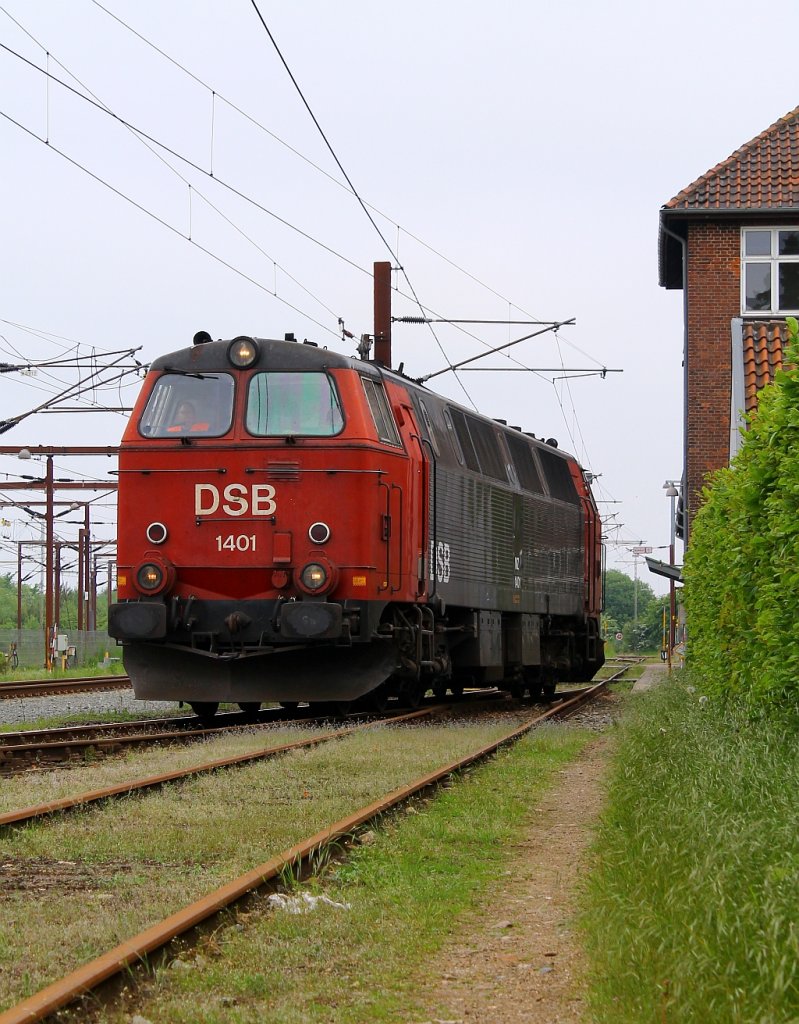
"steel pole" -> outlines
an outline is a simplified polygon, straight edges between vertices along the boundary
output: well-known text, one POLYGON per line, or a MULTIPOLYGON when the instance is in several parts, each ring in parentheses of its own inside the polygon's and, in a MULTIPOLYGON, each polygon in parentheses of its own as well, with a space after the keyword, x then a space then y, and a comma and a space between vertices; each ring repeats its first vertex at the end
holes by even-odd
POLYGON ((84 590, 81 598, 85 600, 84 629, 87 631, 91 629, 90 593, 91 551, 90 514, 90 507, 87 502, 84 512, 84 563, 83 568, 84 590))
MULTIPOLYGON (((669 591, 670 597, 669 644, 669 671, 671 671, 672 652, 674 647, 675 637, 675 620, 676 616, 675 597, 675 581, 671 577, 669 591)), ((670 541, 669 558, 670 564, 673 568, 675 561, 675 543, 676 515, 675 502, 676 496, 672 495, 670 497, 671 518, 670 541)))
POLYGON ((19 632, 22 628, 22 548, 23 542, 18 540, 17 544, 18 550, 17 569, 18 573, 17 588, 17 629, 19 632))
POLYGON ((84 566, 85 528, 81 528, 78 532, 77 563, 78 570, 77 597, 77 628, 78 632, 82 632, 84 628, 84 593, 85 589, 84 566))
POLYGON ((54 495, 54 474, 53 457, 48 454, 46 468, 46 501, 45 572, 45 667, 48 672, 52 669, 51 640, 53 624, 54 601, 53 588, 54 562, 54 507, 53 503, 54 495))

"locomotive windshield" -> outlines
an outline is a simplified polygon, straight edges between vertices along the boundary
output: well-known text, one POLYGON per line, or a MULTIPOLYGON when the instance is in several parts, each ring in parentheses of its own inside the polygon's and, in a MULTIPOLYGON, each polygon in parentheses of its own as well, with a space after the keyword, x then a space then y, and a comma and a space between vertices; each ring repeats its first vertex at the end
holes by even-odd
POLYGON ((183 435, 218 436, 227 433, 231 426, 234 395, 234 382, 232 376, 224 373, 206 374, 181 374, 167 372, 158 378, 149 398, 139 424, 140 433, 145 436, 170 438, 183 435))
POLYGON ((332 436, 343 430, 343 416, 338 395, 332 380, 323 372, 261 372, 252 377, 249 387, 246 414, 246 428, 254 435, 267 437, 293 435, 308 436, 332 436))

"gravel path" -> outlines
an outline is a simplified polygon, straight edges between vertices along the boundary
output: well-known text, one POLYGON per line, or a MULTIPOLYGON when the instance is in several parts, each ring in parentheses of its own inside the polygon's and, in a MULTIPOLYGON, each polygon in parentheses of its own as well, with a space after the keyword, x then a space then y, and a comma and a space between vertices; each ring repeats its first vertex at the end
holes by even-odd
POLYGON ((152 712, 177 711, 177 702, 138 701, 134 698, 132 690, 119 690, 99 691, 44 697, 0 699, 0 724, 24 725, 45 718, 52 718, 78 714, 129 711, 135 714, 144 716, 152 712))
POLYGON ((576 760, 560 771, 556 785, 546 794, 533 817, 527 836, 519 843, 516 869, 499 880, 487 903, 460 927, 458 934, 430 965, 431 982, 425 1000, 430 1015, 423 1024, 556 1024, 577 1024, 585 1019, 586 1010, 582 987, 582 952, 575 923, 579 877, 604 799, 603 782, 612 740, 606 734, 620 713, 624 697, 610 692, 571 717, 567 724, 597 732, 597 737, 576 760))

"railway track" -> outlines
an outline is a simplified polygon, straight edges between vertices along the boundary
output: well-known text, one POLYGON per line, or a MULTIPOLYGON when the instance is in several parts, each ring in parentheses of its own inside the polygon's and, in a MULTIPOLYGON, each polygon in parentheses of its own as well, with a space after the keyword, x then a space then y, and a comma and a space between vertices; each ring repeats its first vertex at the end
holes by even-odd
POLYGON ((129 676, 110 675, 56 680, 31 680, 0 683, 0 699, 10 699, 64 695, 81 692, 105 691, 131 688, 129 676))
POLYGON ((209 761, 184 769, 154 775, 8 812, 0 813, 0 826, 19 825, 36 819, 143 790, 154 789, 175 781, 231 767, 240 766, 296 750, 317 746, 352 734, 357 731, 385 724, 395 724, 431 716, 442 711, 442 706, 435 705, 428 708, 381 718, 375 718, 336 730, 319 734, 291 743, 272 746, 241 754, 209 761))
MULTIPOLYGON (((297 718, 307 721, 343 716, 324 715, 319 707, 307 706, 289 713, 281 708, 266 709, 257 713, 232 712, 216 715, 212 725, 202 724, 194 714, 130 722, 88 724, 47 729, 0 733, 0 776, 14 774, 31 768, 54 767, 74 762, 82 757, 115 754, 131 748, 193 742, 204 739, 222 729, 249 729, 297 718)), ((475 700, 504 697, 503 691, 474 691, 470 696, 475 700)), ((618 659, 623 671, 645 659, 618 659)), ((575 689, 558 694, 557 699, 566 700, 582 691, 575 689)))
POLYGON ((556 717, 566 717, 602 693, 609 683, 625 673, 626 666, 615 675, 536 715, 491 743, 435 770, 355 811, 192 903, 0 1014, 0 1024, 18 1024, 41 1020, 99 987, 103 982, 145 960, 152 953, 163 948, 174 939, 211 920, 223 910, 251 893, 275 885, 284 870, 296 871, 330 844, 345 840, 365 824, 432 788, 471 765, 491 756, 500 748, 515 742, 541 723, 556 717))
MULTIPOLYGON (((0 774, 12 773, 32 764, 52 766, 73 760, 85 753, 98 754, 118 753, 126 747, 149 746, 165 743, 191 742, 214 734, 221 730, 241 729, 273 724, 304 716, 278 709, 268 709, 254 715, 242 712, 233 712, 217 715, 212 726, 203 725, 194 714, 136 721, 86 724, 39 730, 28 730, 0 733, 0 774)), ((308 714, 308 718, 321 716, 308 714)))
MULTIPOLYGON (((216 715, 211 724, 204 724, 195 714, 130 722, 101 723, 0 733, 0 776, 18 773, 31 768, 55 767, 73 762, 82 757, 115 754, 131 748, 194 742, 205 739, 223 730, 250 730, 279 723, 298 720, 304 723, 328 721, 332 718, 345 718, 346 714, 336 713, 336 707, 323 707, 317 704, 304 706, 290 711, 280 708, 270 708, 257 712, 229 712, 216 715)), ((467 699, 478 700, 495 699, 504 696, 503 691, 472 691, 467 699)), ((379 713, 365 708, 351 710, 359 716, 378 717, 391 711, 379 713)), ((433 700, 428 706, 432 708, 443 702, 433 700)), ((401 705, 396 704, 395 713, 401 713, 401 705)))

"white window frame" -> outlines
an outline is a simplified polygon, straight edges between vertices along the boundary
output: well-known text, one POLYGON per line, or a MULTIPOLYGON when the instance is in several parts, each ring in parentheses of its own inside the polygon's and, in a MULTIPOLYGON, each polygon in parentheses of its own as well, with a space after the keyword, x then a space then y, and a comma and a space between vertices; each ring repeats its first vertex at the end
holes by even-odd
POLYGON ((780 316, 799 313, 799 307, 779 308, 779 283, 778 270, 780 265, 786 263, 799 264, 799 254, 778 255, 778 232, 783 231, 799 232, 799 225, 785 224, 776 226, 768 225, 750 225, 741 228, 740 244, 741 262, 740 284, 741 306, 742 315, 748 317, 780 316), (771 306, 767 309, 749 310, 746 305, 746 269, 748 264, 770 264, 771 306), (752 231, 771 232, 771 255, 749 256, 745 251, 746 233, 752 231))

